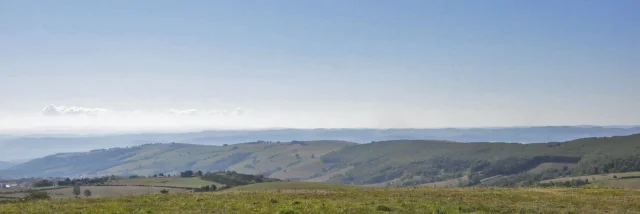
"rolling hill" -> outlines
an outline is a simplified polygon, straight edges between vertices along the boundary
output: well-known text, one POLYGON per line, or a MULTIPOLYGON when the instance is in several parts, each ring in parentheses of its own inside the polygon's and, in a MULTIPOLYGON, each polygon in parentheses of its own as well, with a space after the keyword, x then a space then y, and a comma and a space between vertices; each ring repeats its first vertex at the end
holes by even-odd
POLYGON ((430 141, 408 140, 378 142, 346 147, 341 150, 330 153, 322 157, 322 162, 336 168, 352 167, 344 175, 334 176, 330 180, 335 182, 357 184, 373 184, 399 180, 404 185, 415 185, 459 178, 465 176, 470 177, 477 182, 482 179, 500 175, 513 175, 525 173, 532 176, 537 176, 534 181, 553 177, 574 175, 607 173, 611 171, 621 172, 630 171, 640 171, 640 134, 627 136, 586 138, 564 142, 541 143, 531 144, 503 143, 461 143, 445 141, 430 141), (554 163, 571 165, 573 169, 560 170, 552 168, 541 173, 527 172, 545 163, 554 163))
POLYGON ((477 128, 408 129, 284 129, 262 130, 222 130, 179 133, 154 133, 132 134, 98 135, 40 135, 6 136, 0 137, 0 160, 31 159, 64 152, 82 152, 96 149, 133 146, 151 143, 169 143, 174 142, 187 144, 218 145, 260 141, 295 141, 338 140, 359 143, 368 143, 374 141, 401 140, 445 140, 461 142, 516 142, 525 143, 574 140, 578 138, 629 135, 640 132, 640 127, 609 127, 587 126, 546 126, 542 127, 477 128))
POLYGON ((62 153, 30 161, 0 172, 0 175, 17 177, 34 176, 78 176, 124 174, 150 175, 162 172, 175 174, 186 169, 209 171, 231 170, 247 174, 260 174, 275 178, 286 180, 329 182, 376 186, 408 186, 439 183, 471 186, 478 185, 512 186, 533 185, 543 180, 564 177, 622 172, 640 171, 640 134, 625 136, 585 138, 563 142, 525 144, 515 143, 489 143, 485 142, 465 143, 446 141, 420 140, 403 140, 385 141, 360 144, 338 141, 255 142, 222 146, 211 146, 173 143, 167 144, 153 144, 124 148, 103 149, 80 153, 62 153))
POLYGON ((17 164, 9 162, 1 161, 0 162, 0 170, 5 169, 11 168, 12 166, 17 165, 17 164))
POLYGON ((158 173, 176 174, 187 169, 207 171, 232 170, 247 174, 263 174, 282 179, 302 179, 312 176, 324 166, 319 157, 327 153, 338 150, 353 143, 340 141, 278 142, 262 142, 257 142, 223 146, 211 146, 173 143, 167 144, 152 144, 123 148, 100 149, 88 152, 70 153, 62 153, 33 160, 16 166, 1 172, 0 174, 16 177, 77 176, 127 175, 131 174, 142 175, 150 175, 158 173))

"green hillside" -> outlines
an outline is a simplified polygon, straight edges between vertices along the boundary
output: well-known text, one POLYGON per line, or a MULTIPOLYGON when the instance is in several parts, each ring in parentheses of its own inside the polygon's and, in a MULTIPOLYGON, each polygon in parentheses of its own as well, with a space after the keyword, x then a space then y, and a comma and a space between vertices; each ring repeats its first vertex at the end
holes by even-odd
POLYGON ((149 144, 135 147, 106 149, 80 153, 64 153, 33 160, 20 165, 5 173, 20 177, 41 176, 84 176, 127 175, 131 174, 142 175, 151 175, 159 173, 170 174, 176 174, 187 169, 207 171, 232 170, 247 174, 261 174, 282 179, 303 179, 314 174, 307 172, 323 171, 320 157, 327 153, 338 150, 353 143, 338 141, 310 141, 308 142, 261 142, 247 143, 224 146, 212 146, 185 144, 149 144), (318 169, 308 167, 298 170, 298 166, 312 166, 318 169))
POLYGON ((476 186, 480 185, 497 186, 527 186, 538 185, 543 180, 575 176, 640 171, 640 134, 627 136, 587 138, 564 142, 526 144, 512 143, 462 143, 446 141, 412 140, 399 140, 358 144, 340 141, 257 142, 222 146, 211 146, 184 144, 150 144, 136 147, 99 150, 83 153, 72 153, 60 154, 30 161, 12 169, 11 175, 20 176, 96 175, 127 174, 150 175, 159 173, 176 174, 187 169, 209 171, 231 170, 247 174, 259 174, 282 180, 328 182, 385 187, 390 186, 413 186, 417 185, 438 186, 476 186))
POLYGON ((592 138, 581 139, 565 142, 527 144, 505 143, 461 143, 442 141, 425 141, 411 140, 376 142, 368 144, 350 146, 322 157, 322 162, 336 169, 348 167, 353 167, 342 175, 333 176, 330 180, 335 182, 357 184, 376 184, 392 181, 399 186, 415 185, 455 179, 465 176, 469 178, 470 185, 480 184, 482 179, 502 175, 493 185, 502 185, 511 186, 527 184, 533 185, 536 181, 563 176, 596 174, 612 172, 640 171, 640 134, 627 136, 592 138), (555 163, 538 168, 535 168, 546 163, 555 163), (566 165, 566 167, 547 167, 556 165, 566 165))

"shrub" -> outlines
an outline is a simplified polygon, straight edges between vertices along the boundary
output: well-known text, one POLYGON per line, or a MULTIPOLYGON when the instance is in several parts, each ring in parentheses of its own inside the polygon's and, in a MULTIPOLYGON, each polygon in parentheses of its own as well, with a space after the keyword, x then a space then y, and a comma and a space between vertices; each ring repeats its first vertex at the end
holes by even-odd
POLYGON ((47 187, 52 186, 54 185, 53 181, 52 181, 45 179, 43 180, 42 180, 32 183, 33 187, 47 187))
POLYGON ((165 189, 164 189, 159 192, 163 194, 168 194, 169 192, 169 190, 165 189))
POLYGON ((28 201, 43 200, 47 200, 51 199, 51 197, 47 192, 41 191, 31 191, 27 193, 27 195, 23 198, 28 201))
POLYGON ((385 205, 377 205, 376 208, 377 211, 384 211, 388 212, 393 211, 393 208, 390 207, 385 205))
POLYGON ((277 213, 281 214, 295 214, 295 211, 293 210, 282 210, 277 213))

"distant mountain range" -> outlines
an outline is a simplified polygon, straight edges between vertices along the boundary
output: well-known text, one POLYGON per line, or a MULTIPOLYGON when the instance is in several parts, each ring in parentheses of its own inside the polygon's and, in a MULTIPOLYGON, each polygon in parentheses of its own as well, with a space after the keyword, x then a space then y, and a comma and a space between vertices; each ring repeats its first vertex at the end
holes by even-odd
POLYGON ((209 145, 217 145, 259 141, 296 141, 336 140, 360 143, 368 143, 374 141, 397 140, 444 140, 462 142, 517 142, 524 143, 565 141, 579 138, 628 135, 640 132, 640 127, 609 127, 587 126, 546 126, 542 127, 483 128, 453 128, 431 129, 286 129, 264 130, 234 130, 179 133, 158 133, 93 136, 54 136, 30 135, 17 137, 7 135, 0 139, 0 160, 31 159, 63 152, 81 152, 95 149, 134 146, 149 143, 179 143, 209 145))
POLYGON ((0 161, 0 170, 7 169, 19 164, 19 162, 12 162, 0 161))

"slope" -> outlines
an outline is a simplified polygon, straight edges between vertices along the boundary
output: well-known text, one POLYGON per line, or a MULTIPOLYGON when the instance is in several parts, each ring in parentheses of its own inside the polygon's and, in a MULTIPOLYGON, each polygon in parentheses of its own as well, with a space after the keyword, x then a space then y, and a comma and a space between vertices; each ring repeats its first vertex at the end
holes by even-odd
MULTIPOLYGON (((297 178, 302 180, 307 174, 303 169, 301 174, 296 172, 296 165, 305 165, 320 161, 319 157, 329 152, 338 150, 353 143, 337 141, 283 142, 264 142, 247 143, 225 146, 211 146, 173 143, 169 144, 148 144, 134 147, 93 150, 89 152, 73 153, 62 153, 33 160, 5 170, 2 175, 17 177, 71 176, 118 175, 150 175, 158 173, 176 174, 187 169, 207 171, 234 170, 241 173, 270 175, 282 171, 288 171, 273 177, 285 179, 297 178)), ((313 171, 319 170, 304 168, 313 171)))
POLYGON ((336 169, 353 167, 342 175, 333 176, 330 180, 335 182, 357 184, 374 184, 392 181, 398 182, 402 185, 415 185, 459 178, 463 176, 469 177, 472 184, 477 183, 481 180, 492 176, 521 174, 544 163, 556 163, 577 164, 571 169, 567 168, 563 170, 550 168, 535 179, 539 180, 563 176, 582 174, 597 174, 612 171, 620 172, 640 170, 640 134, 628 136, 589 138, 575 140, 562 143, 558 142, 530 144, 504 143, 460 143, 444 141, 428 141, 408 140, 377 142, 360 145, 350 146, 338 151, 330 153, 322 157, 322 162, 336 169))
POLYGON ((9 162, 1 161, 0 162, 0 170, 5 169, 11 168, 12 166, 17 165, 17 164, 9 162))

